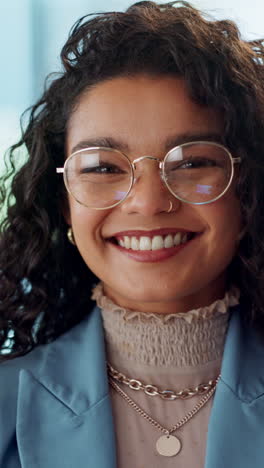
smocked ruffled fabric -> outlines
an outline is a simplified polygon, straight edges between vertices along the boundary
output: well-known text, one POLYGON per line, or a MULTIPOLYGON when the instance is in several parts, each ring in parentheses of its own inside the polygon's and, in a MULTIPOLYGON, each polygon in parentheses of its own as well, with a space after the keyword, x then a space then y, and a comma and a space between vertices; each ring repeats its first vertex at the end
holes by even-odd
POLYGON ((180 368, 192 366, 196 367, 221 358, 223 352, 226 333, 228 325, 230 307, 239 303, 239 292, 235 287, 226 293, 224 298, 216 301, 211 305, 186 312, 164 315, 153 313, 144 313, 127 309, 114 304, 109 298, 104 295, 102 284, 98 284, 94 290, 92 297, 101 309, 105 335, 108 358, 112 364, 116 363, 120 366, 124 360, 127 360, 127 368, 132 368, 137 364, 145 366, 151 366, 180 368))
POLYGON ((175 320, 176 318, 180 318, 189 323, 199 320, 205 319, 209 319, 216 314, 226 314, 229 308, 239 303, 240 291, 234 286, 226 293, 223 299, 219 299, 208 306, 195 309, 185 312, 172 314, 168 314, 146 313, 132 310, 121 307, 113 303, 111 299, 104 295, 103 288, 103 284, 99 283, 93 290, 92 299, 96 301, 97 305, 102 309, 121 314, 122 318, 127 321, 133 320, 144 321, 152 319, 160 323, 164 323, 175 320))

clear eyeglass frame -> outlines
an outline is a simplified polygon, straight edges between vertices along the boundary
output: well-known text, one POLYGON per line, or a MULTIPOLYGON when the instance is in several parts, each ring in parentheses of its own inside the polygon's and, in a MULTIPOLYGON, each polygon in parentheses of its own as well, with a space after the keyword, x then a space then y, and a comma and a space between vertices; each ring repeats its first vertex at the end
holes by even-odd
POLYGON ((132 161, 129 158, 126 154, 121 151, 113 148, 97 146, 84 148, 74 152, 65 161, 63 167, 56 167, 56 174, 63 174, 64 183, 67 191, 78 203, 90 209, 99 210, 104 210, 114 208, 126 200, 131 191, 136 179, 135 172, 137 163, 145 159, 153 160, 158 162, 161 179, 171 194, 181 202, 193 205, 204 205, 209 204, 221 198, 228 190, 232 182, 234 174, 234 164, 241 163, 241 157, 233 157, 229 150, 224 145, 211 141, 201 140, 184 143, 176 146, 169 150, 164 157, 163 160, 149 155, 142 156, 132 161), (179 149, 198 144, 199 145, 203 144, 216 146, 223 149, 229 157, 231 165, 231 171, 229 181, 226 187, 219 195, 208 201, 196 202, 189 201, 184 199, 173 191, 167 182, 165 171, 165 164, 171 153, 179 149), (88 151, 96 151, 101 150, 105 151, 114 152, 126 158, 131 170, 131 182, 125 197, 110 206, 104 207, 92 207, 82 202, 76 198, 69 188, 66 177, 66 171, 67 165, 71 159, 75 157, 75 155, 88 151))

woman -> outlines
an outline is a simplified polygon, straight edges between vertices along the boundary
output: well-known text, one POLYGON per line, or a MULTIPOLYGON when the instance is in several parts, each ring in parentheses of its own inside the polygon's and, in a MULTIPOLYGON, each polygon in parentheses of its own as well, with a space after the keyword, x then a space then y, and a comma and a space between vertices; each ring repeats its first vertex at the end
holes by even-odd
MULTIPOLYGON (((107 13, 79 20, 62 50, 63 72, 49 84, 40 101, 34 106, 20 142, 11 149, 11 177, 17 164, 17 149, 25 145, 29 156, 27 162, 13 178, 6 219, 1 227, 1 312, 3 361, 0 368, 1 447, 0 464, 3 468, 140 467, 250 468, 263 466, 263 445, 264 391, 263 366, 264 351, 263 288, 264 110, 263 42, 243 42, 234 23, 207 19, 186 3, 159 5, 152 2, 139 2, 123 13, 107 13)), ((2 187, 2 199, 8 196, 2 187)))

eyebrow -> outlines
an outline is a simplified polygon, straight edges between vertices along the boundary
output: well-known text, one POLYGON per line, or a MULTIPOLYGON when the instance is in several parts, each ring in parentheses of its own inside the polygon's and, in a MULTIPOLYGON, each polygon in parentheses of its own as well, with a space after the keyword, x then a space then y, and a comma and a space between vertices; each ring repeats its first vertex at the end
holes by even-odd
MULTIPOLYGON (((165 141, 164 147, 165 151, 168 151, 174 147, 182 144, 191 142, 196 141, 209 141, 222 144, 225 144, 224 137, 222 134, 212 133, 202 133, 184 133, 176 135, 177 136, 168 137, 165 141)), ((132 153, 131 149, 130 149, 128 144, 121 140, 118 140, 112 137, 95 137, 83 140, 82 140, 75 145, 71 150, 71 154, 75 153, 76 151, 91 147, 104 147, 116 149, 121 151, 125 153, 132 153)))
POLYGON ((77 151, 83 149, 90 147, 99 147, 97 146, 110 148, 117 149, 124 152, 129 152, 129 146, 125 143, 120 140, 116 140, 115 138, 109 137, 94 137, 96 138, 91 138, 83 140, 82 140, 75 145, 71 150, 71 154, 72 154, 77 151))

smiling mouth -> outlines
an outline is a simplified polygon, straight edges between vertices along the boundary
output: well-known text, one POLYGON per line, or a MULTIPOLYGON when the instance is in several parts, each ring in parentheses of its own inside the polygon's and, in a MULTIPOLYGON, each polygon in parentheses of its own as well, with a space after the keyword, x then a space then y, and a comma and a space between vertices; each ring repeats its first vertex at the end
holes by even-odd
POLYGON ((119 235, 115 237, 112 237, 108 240, 112 243, 126 250, 139 251, 154 251, 168 249, 179 246, 186 243, 194 238, 198 233, 192 232, 177 232, 164 235, 154 235, 150 236, 146 235, 119 235))

